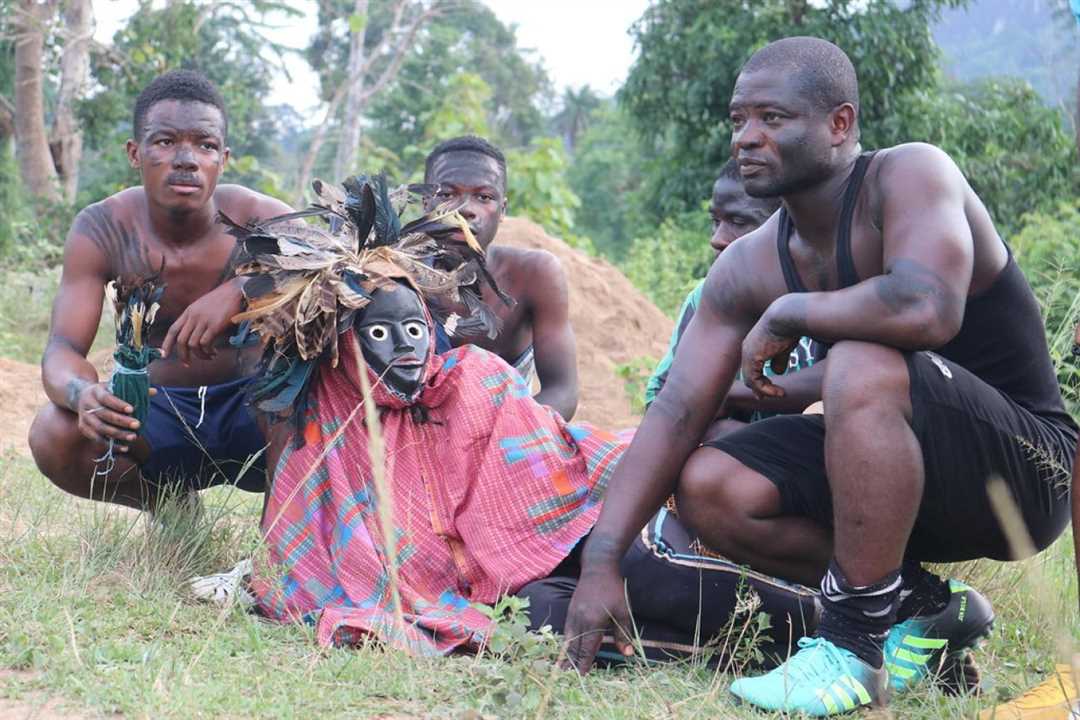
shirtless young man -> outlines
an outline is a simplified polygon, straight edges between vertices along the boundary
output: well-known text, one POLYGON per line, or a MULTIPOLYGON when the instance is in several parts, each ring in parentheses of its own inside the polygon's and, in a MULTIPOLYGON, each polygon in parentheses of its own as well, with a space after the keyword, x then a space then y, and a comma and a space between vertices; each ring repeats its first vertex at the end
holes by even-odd
POLYGON ((260 351, 230 348, 231 317, 242 309, 241 287, 232 275, 237 243, 215 219, 220 210, 239 223, 289 212, 285 204, 239 186, 216 184, 229 158, 226 111, 220 94, 204 76, 190 71, 172 71, 157 78, 140 93, 134 108, 133 138, 127 141, 128 162, 141 173, 142 186, 124 190, 79 212, 66 241, 61 284, 54 303, 49 340, 42 361, 43 381, 50 403, 37 414, 28 440, 39 469, 58 487, 77 496, 152 509, 163 484, 178 482, 190 489, 234 481, 245 489, 262 492, 266 473, 258 462, 237 478, 247 459, 260 453, 265 444, 243 399, 244 386, 260 351), (160 347, 166 356, 150 364, 150 381, 157 388, 144 429, 131 416, 132 408, 112 394, 86 356, 98 327, 106 283, 120 277, 149 277, 162 268, 166 290, 148 343, 160 347), (107 476, 98 476, 109 439, 115 440, 116 462, 107 476))
POLYGON ((781 197, 783 210, 723 253, 710 271, 698 312, 689 327, 665 388, 651 407, 612 480, 601 515, 583 552, 582 575, 566 622, 570 660, 582 671, 589 667, 602 630, 612 623, 629 628, 618 563, 640 527, 674 489, 683 519, 702 541, 738 562, 777 576, 821 585, 824 610, 817 637, 802 639, 801 650, 773 674, 737 681, 731 689, 740 699, 763 708, 823 716, 886 702, 887 686, 907 688, 987 632, 993 613, 978 592, 927 573, 918 563, 1014 557, 987 497, 987 481, 996 475, 1007 483, 1037 548, 1046 548, 1069 522, 1069 499, 1058 473, 1071 470, 1077 430, 1063 406, 1036 299, 984 207, 950 158, 934 146, 911 143, 863 155, 859 143, 857 79, 851 62, 838 47, 817 38, 788 38, 763 47, 744 65, 731 100, 732 148, 750 195, 781 197), (832 344, 823 385, 824 416, 788 415, 763 420, 698 449, 697 442, 740 367, 748 384, 763 397, 780 392, 762 373, 765 362, 782 361, 801 335, 832 344))
MULTIPOLYGON (((534 399, 542 404, 551 406, 567 420, 572 418, 578 404, 578 385, 575 342, 569 319, 568 287, 565 272, 556 258, 546 251, 514 248, 492 244, 507 207, 507 177, 505 157, 501 151, 482 138, 467 136, 443 141, 426 158, 425 182, 440 187, 427 203, 428 209, 441 202, 452 201, 465 203, 459 211, 468 222, 479 244, 487 250, 487 266, 503 291, 517 302, 510 309, 485 286, 484 301, 502 318, 502 329, 494 340, 484 337, 453 337, 450 342, 455 346, 472 343, 495 353, 519 370, 528 382, 535 372, 540 388, 534 399)), ((440 352, 450 348, 442 346, 440 352)))

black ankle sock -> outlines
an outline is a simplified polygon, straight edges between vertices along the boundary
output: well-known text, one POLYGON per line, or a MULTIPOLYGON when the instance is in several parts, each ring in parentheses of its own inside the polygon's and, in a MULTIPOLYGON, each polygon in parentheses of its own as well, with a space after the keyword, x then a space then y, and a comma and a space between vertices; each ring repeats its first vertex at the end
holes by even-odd
POLYGON ((818 631, 819 635, 839 646, 851 651, 874 668, 880 668, 883 663, 883 645, 890 628, 895 622, 899 591, 901 586, 900 569, 891 572, 871 585, 856 587, 849 583, 834 559, 822 582, 823 612, 818 631))
POLYGON ((902 585, 899 606, 897 613, 897 622, 916 616, 931 615, 940 612, 947 606, 951 599, 950 587, 946 581, 922 567, 920 563, 906 560, 902 568, 902 585))

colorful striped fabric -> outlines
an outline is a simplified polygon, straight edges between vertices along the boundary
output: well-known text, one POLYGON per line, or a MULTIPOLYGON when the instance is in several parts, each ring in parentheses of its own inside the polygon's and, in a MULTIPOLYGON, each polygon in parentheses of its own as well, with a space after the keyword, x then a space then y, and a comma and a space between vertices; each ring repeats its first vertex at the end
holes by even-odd
POLYGON ((359 387, 359 347, 352 332, 341 335, 341 362, 335 370, 324 364, 313 384, 303 447, 281 454, 262 525, 270 557, 257 564, 253 586, 261 612, 274 619, 314 622, 320 644, 351 644, 367 635, 417 654, 439 654, 480 645, 491 621, 471 604, 488 604, 534 580, 547 576, 593 527, 608 478, 626 446, 617 436, 585 426, 566 425, 557 413, 533 401, 522 377, 499 357, 471 345, 429 359, 426 385, 417 403, 427 412, 427 422, 372 378, 387 451, 384 465, 394 504, 393 548, 383 541, 359 387), (388 569, 390 553, 396 558, 404 625, 396 625, 388 569))

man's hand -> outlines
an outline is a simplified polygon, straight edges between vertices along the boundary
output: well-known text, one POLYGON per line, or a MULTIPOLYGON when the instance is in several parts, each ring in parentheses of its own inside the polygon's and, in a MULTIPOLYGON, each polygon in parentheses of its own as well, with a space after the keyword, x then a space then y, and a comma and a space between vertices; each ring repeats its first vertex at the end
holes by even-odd
POLYGON ((169 357, 174 349, 185 367, 190 365, 192 355, 205 360, 211 360, 215 355, 214 342, 232 326, 232 318, 242 310, 243 294, 236 280, 221 285, 194 302, 172 323, 161 348, 164 357, 169 357))
POLYGON ((781 375, 788 366, 791 351, 799 341, 799 334, 792 337, 789 333, 777 330, 770 312, 766 311, 752 328, 742 343, 742 363, 741 367, 744 381, 757 398, 784 398, 784 390, 770 381, 764 373, 764 365, 768 362, 774 374, 781 375))
POLYGON ((85 437, 95 441, 105 443, 112 439, 118 443, 116 449, 122 452, 127 452, 129 448, 128 444, 136 440, 139 422, 132 417, 133 407, 108 391, 107 383, 93 383, 83 380, 73 380, 72 389, 76 396, 74 409, 78 417, 78 428, 85 437))
POLYGON ((615 646, 623 656, 633 655, 633 647, 629 634, 631 620, 624 593, 624 581, 616 565, 610 568, 583 571, 569 606, 564 633, 566 638, 565 659, 561 662, 564 668, 572 667, 582 674, 587 673, 592 665, 605 633, 614 626, 615 646))

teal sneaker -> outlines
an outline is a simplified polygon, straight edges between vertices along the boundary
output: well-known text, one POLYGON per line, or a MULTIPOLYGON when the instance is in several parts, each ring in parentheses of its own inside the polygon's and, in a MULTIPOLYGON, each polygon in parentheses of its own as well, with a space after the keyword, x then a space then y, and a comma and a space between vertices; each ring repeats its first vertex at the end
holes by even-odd
POLYGON ((976 590, 957 580, 948 580, 951 595, 949 604, 940 612, 932 615, 913 617, 893 626, 888 635, 884 647, 885 666, 889 673, 891 689, 895 692, 903 692, 932 675, 946 690, 958 693, 971 692, 979 687, 979 674, 970 655, 970 650, 978 646, 991 632, 994 620, 994 613, 990 602, 976 590))
POLYGON ((784 663, 764 676, 738 679, 731 686, 730 690, 738 699, 765 710, 804 714, 816 717, 824 717, 849 712, 864 706, 881 706, 887 702, 888 676, 884 668, 874 669, 851 652, 825 639, 804 637, 798 641, 799 651, 784 663))

